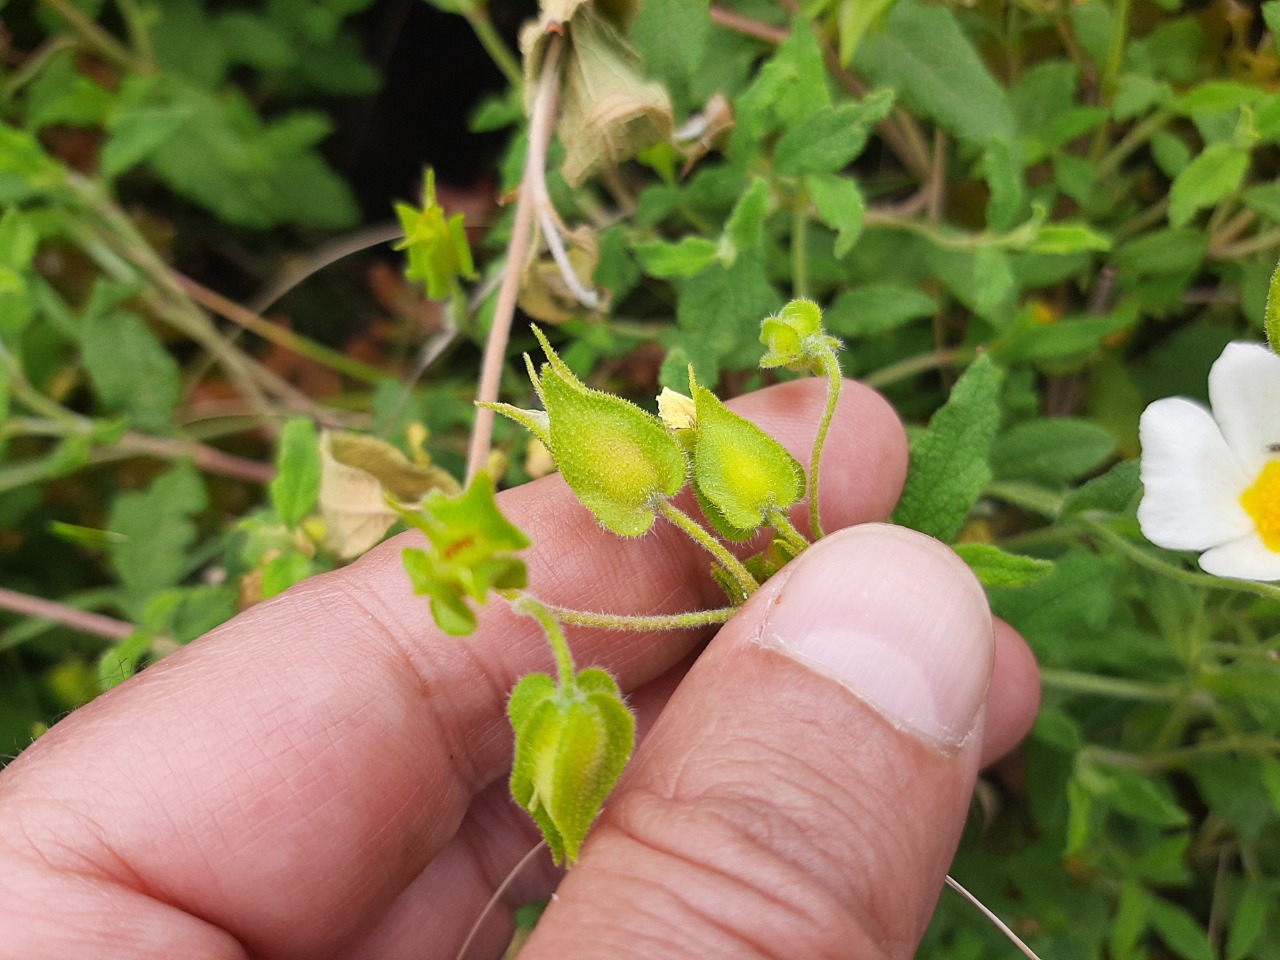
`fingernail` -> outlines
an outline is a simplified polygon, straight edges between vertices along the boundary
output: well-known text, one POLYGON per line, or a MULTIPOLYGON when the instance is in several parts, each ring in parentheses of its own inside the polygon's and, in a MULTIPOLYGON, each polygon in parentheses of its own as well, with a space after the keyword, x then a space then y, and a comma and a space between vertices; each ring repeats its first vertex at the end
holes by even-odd
POLYGON ((777 588, 763 623, 759 642, 837 680, 869 704, 895 726, 944 748, 957 747, 972 733, 986 696, 994 653, 991 617, 983 590, 960 558, 938 541, 905 528, 870 523, 838 532, 814 545, 782 573, 786 578, 777 588))

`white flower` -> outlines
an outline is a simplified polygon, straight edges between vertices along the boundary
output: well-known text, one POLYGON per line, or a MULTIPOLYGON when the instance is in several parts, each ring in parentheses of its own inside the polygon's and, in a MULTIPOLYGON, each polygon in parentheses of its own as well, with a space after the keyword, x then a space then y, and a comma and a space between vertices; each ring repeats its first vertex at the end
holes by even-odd
POLYGON ((1209 373, 1209 389, 1212 411, 1183 397, 1156 400, 1144 412, 1140 420, 1141 472, 1144 494, 1137 513, 1142 531, 1151 542, 1167 549, 1204 551, 1198 560, 1202 569, 1213 575, 1263 581, 1280 579, 1280 357, 1259 343, 1229 343, 1209 373))

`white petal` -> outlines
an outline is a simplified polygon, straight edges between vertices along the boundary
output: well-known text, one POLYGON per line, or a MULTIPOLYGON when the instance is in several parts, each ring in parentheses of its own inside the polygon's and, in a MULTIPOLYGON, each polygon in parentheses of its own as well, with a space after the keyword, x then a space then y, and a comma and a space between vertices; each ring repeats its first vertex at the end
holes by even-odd
POLYGON ((1138 509, 1138 519, 1144 535, 1155 544, 1170 549, 1204 549, 1235 540, 1255 530, 1253 522, 1238 500, 1251 481, 1238 468, 1213 417, 1203 406, 1182 398, 1167 398, 1150 404, 1140 419, 1141 471, 1144 493, 1138 509))
POLYGON ((1204 571, 1216 576, 1265 581, 1280 580, 1280 553, 1268 548, 1260 536, 1255 533, 1207 551, 1199 559, 1199 564, 1204 571))
POLYGON ((1235 342, 1228 344, 1212 368, 1209 377, 1209 393, 1214 415, 1243 472, 1254 478, 1267 460, 1274 458, 1280 450, 1270 451, 1271 444, 1280 444, 1280 358, 1263 344, 1235 342))

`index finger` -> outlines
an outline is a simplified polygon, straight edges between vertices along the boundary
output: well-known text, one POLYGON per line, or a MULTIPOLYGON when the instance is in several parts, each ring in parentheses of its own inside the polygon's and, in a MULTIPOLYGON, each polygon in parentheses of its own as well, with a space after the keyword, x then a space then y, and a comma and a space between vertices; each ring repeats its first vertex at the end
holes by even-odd
MULTIPOLYGON (((509 761, 511 735, 504 716, 507 693, 519 675, 550 668, 550 654, 536 624, 492 603, 472 638, 445 638, 431 624, 426 602, 412 594, 399 554, 416 533, 377 548, 353 566, 310 581, 242 615, 72 715, 15 762, 0 781, 0 817, 20 811, 24 841, 8 841, 21 857, 41 864, 45 886, 26 884, 27 895, 101 917, 135 916, 150 942, 167 923, 188 943, 230 936, 254 956, 326 956, 386 908, 453 835, 475 793, 502 775, 509 761), (149 900, 155 922, 143 922, 149 900)), ((643 538, 624 541, 600 529, 556 476, 504 493, 501 508, 535 540, 528 556, 532 591, 549 603, 621 613, 679 612, 723 604, 707 572, 709 558, 679 532, 662 524, 643 538)), ((837 412, 823 465, 823 514, 832 527, 887 517, 898 495, 906 467, 906 441, 895 414, 877 394, 849 383, 837 412)), ((655 677, 686 655, 702 639, 696 631, 639 634, 576 629, 569 638, 581 663, 604 666, 629 690, 655 677)), ((806 462, 824 399, 824 385, 807 379, 770 388, 735 402, 806 462)), ((155 954, 122 942, 118 924, 98 924, 113 950, 135 956, 172 956, 172 938, 155 954)))

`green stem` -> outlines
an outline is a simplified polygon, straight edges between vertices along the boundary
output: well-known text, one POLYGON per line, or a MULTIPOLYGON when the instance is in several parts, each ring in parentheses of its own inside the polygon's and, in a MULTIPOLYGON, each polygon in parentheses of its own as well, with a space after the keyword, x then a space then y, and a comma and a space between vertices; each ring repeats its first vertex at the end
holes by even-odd
POLYGON ((147 14, 139 8, 136 0, 116 0, 129 35, 130 42, 140 60, 146 64, 149 71, 153 71, 155 66, 153 45, 147 27, 147 14))
POLYGON ((51 8, 77 35, 85 44, 110 63, 129 72, 147 74, 153 72, 152 66, 140 58, 68 0, 41 0, 45 5, 51 8))
POLYGON ((983 491, 983 496, 988 496, 1041 515, 1052 520, 1057 518, 1061 512, 1065 496, 1031 484, 1010 481, 990 483, 983 491))
POLYGON ((688 629, 727 622, 737 611, 737 607, 730 607, 679 614, 655 615, 622 615, 598 613, 550 605, 546 605, 549 612, 560 622, 584 626, 637 631, 659 631, 677 629, 688 629))
MULTIPOLYGON (((1108 54, 1099 83, 1099 89, 1103 102, 1110 102, 1116 79, 1123 65, 1125 43, 1128 35, 1130 0, 1113 0, 1113 23, 1108 54)), ((1090 151, 1090 158, 1095 164, 1101 160, 1108 141, 1109 121, 1105 119, 1097 128, 1090 151)))
POLYGON ((493 25, 486 11, 478 10, 465 16, 477 37, 486 52, 502 72, 512 87, 519 92, 523 86, 523 73, 519 62, 493 25))
POLYGON ((1200 759, 1221 754, 1255 754, 1268 755, 1280 752, 1280 739, 1263 736, 1239 736, 1183 747, 1143 754, 1138 754, 1101 747, 1092 746, 1084 748, 1080 753, 1102 764, 1150 773, 1179 768, 1200 759))
POLYGON ((797 556, 811 545, 810 541, 792 524, 784 511, 775 508, 769 513, 767 521, 782 538, 797 556))
POLYGON ((808 494, 810 505, 811 529, 815 540, 823 538, 824 532, 820 517, 819 474, 821 459, 828 433, 839 399, 842 387, 843 379, 838 357, 832 349, 828 348, 825 352, 823 367, 828 379, 827 400, 814 442, 811 457, 808 480, 808 494))
POLYGON ((328 367, 371 386, 377 386, 389 378, 389 374, 278 325, 272 323, 223 296, 178 273, 177 281, 184 292, 195 302, 266 340, 307 359, 328 367))
POLYGON ((1271 230, 1232 244, 1228 244, 1211 253, 1214 258, 1221 261, 1237 260, 1259 252, 1268 251, 1280 244, 1280 230, 1271 230))
POLYGON ((1152 684, 1120 678, 1101 676, 1073 671, 1044 668, 1040 671, 1041 682, 1046 689, 1072 693, 1079 693, 1146 702, 1176 703, 1184 698, 1187 690, 1176 684, 1152 684))
POLYGON ((758 589, 759 584, 742 563, 730 551, 690 517, 681 511, 669 501, 663 500, 658 508, 659 513, 678 527, 692 539, 707 550, 737 582, 743 591, 742 598, 732 598, 740 603, 758 589))
POLYGON ((1249 593, 1271 600, 1280 600, 1280 587, 1268 583, 1219 577, 1187 570, 1154 556, 1108 528, 1103 524, 1087 517, 1081 517, 1078 522, 1087 530, 1117 549, 1121 553, 1141 566, 1180 582, 1207 589, 1235 591, 1249 593))
POLYGON ((909 377, 927 371, 966 363, 974 357, 975 351, 971 348, 944 348, 916 355, 888 365, 859 378, 866 385, 876 389, 881 389, 909 377))
POLYGON ((576 671, 574 662, 566 639, 555 614, 538 599, 529 594, 522 594, 513 602, 513 609, 537 620, 543 628, 556 661, 558 679, 561 689, 571 689, 575 683, 576 671))
POLYGON ((796 194, 793 201, 793 211, 791 245, 792 277, 792 298, 808 299, 807 241, 808 225, 808 211, 809 195, 802 182, 797 184, 796 194))
POLYGON ((1152 113, 1136 125, 1103 156, 1098 161, 1095 167, 1095 179, 1100 181, 1108 177, 1116 171, 1126 158, 1148 141, 1152 135, 1171 122, 1175 115, 1171 110, 1160 109, 1152 113))

